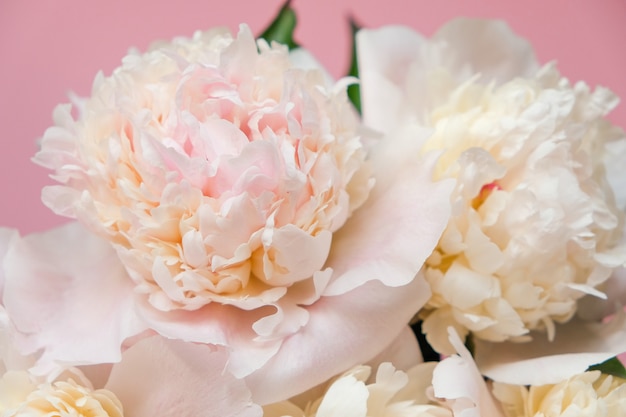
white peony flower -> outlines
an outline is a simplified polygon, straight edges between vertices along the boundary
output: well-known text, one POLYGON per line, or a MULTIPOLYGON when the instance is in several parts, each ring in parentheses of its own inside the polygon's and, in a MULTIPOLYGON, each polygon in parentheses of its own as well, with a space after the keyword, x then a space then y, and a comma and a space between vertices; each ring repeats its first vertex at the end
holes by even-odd
POLYGON ((545 331, 552 340, 556 323, 568 322, 577 311, 578 300, 587 295, 603 297, 603 284, 626 259, 623 245, 624 214, 616 205, 613 192, 605 176, 608 145, 623 138, 623 133, 604 118, 619 101, 605 88, 591 89, 582 82, 572 85, 550 64, 538 70, 531 47, 500 22, 458 19, 444 26, 430 41, 405 28, 389 27, 358 34, 365 122, 391 136, 424 126, 433 133, 423 141, 421 152, 439 151, 441 155, 435 169, 435 178, 454 178, 458 182, 451 198, 452 216, 433 254, 428 258, 423 272, 434 294, 419 314, 429 341, 440 353, 454 353, 444 329, 452 325, 463 337, 471 332, 476 338, 495 342, 528 340, 530 330, 545 331))
POLYGON ((14 371, 4 375, 0 381, 0 395, 5 396, 8 390, 13 390, 18 386, 23 393, 29 392, 20 399, 16 392, 10 400, 13 404, 4 407, 5 402, 0 402, 0 411, 4 417, 15 417, 24 416, 41 417, 53 415, 63 417, 77 416, 92 417, 120 417, 124 416, 122 405, 117 397, 110 391, 103 389, 93 390, 78 384, 72 379, 37 385, 32 384, 29 380, 29 375, 26 371, 18 372, 14 371))
POLYGON ((569 416, 586 417, 618 417, 626 414, 626 380, 596 371, 590 371, 572 377, 565 381, 555 384, 530 387, 495 383, 493 389, 494 396, 501 402, 506 417, 565 417, 569 416))
POLYGON ((384 362, 378 368, 374 380, 370 382, 371 366, 358 366, 329 382, 322 395, 316 398, 306 393, 297 397, 297 402, 287 401, 264 406, 264 417, 330 417, 334 416, 353 417, 452 417, 452 411, 428 396, 428 388, 431 382, 433 369, 437 363, 423 363, 415 366, 406 372, 396 370, 390 362, 384 362))

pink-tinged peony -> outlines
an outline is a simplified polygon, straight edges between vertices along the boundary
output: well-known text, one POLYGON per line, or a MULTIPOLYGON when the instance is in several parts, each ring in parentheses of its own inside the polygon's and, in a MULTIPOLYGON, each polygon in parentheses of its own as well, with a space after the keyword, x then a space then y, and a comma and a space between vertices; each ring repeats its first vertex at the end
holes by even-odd
POLYGON ((457 184, 451 196, 452 216, 434 252, 427 260, 423 273, 434 294, 419 314, 430 343, 442 353, 454 353, 444 329, 452 325, 463 338, 470 332, 477 339, 494 342, 530 340, 532 330, 546 333, 551 341, 558 332, 556 324, 568 322, 577 313, 580 299, 587 295, 606 298, 603 290, 613 272, 626 261, 626 252, 623 243, 624 215, 616 203, 613 190, 604 172, 618 172, 611 164, 622 163, 624 156, 624 133, 604 118, 617 104, 617 98, 605 88, 590 89, 584 82, 573 84, 559 74, 552 63, 540 68, 528 43, 511 32, 504 22, 460 19, 448 23, 429 40, 403 26, 362 31, 358 36, 364 123, 393 137, 422 129, 430 130, 430 136, 420 138, 420 152, 438 151, 442 154, 435 167, 435 178, 454 178, 457 184), (608 146, 621 152, 621 156, 609 155, 608 146))
POLYGON ((493 391, 495 397, 499 399, 505 412, 506 417, 564 417, 568 416, 587 417, 618 417, 626 414, 626 380, 596 371, 590 371, 572 377, 557 384, 537 386, 520 386, 495 383, 493 391))
POLYGON ((57 213, 74 218, 113 243, 141 293, 145 293, 150 304, 160 311, 193 311, 215 302, 249 311, 284 297, 286 288, 310 279, 322 269, 329 253, 332 235, 366 199, 373 181, 365 164, 365 151, 357 130, 358 122, 340 85, 328 87, 322 71, 296 69, 285 47, 256 41, 245 25, 234 39, 228 31, 219 29, 154 45, 146 54, 130 53, 110 77, 97 76, 91 97, 77 104, 78 117, 73 119, 71 105, 60 105, 55 111, 55 125, 46 132, 34 161, 53 170, 53 177, 63 185, 45 187, 42 200, 57 213))
POLYGON ((398 149, 394 140, 376 143, 369 156, 359 136, 359 122, 345 95, 346 80, 330 86, 324 70, 313 68, 305 54, 290 55, 285 47, 255 41, 245 25, 236 37, 220 29, 156 45, 144 54, 130 54, 110 77, 97 76, 91 97, 77 103, 77 117, 68 104, 55 110, 56 125, 46 132, 34 161, 53 170, 53 178, 62 184, 45 188, 43 201, 58 213, 74 218, 100 237, 91 236, 78 223, 14 241, 2 265, 6 280, 4 302, 28 351, 44 351, 36 367, 42 371, 59 362, 68 365, 119 361, 122 348, 153 331, 168 338, 226 347, 229 353, 227 369, 246 381, 256 401, 263 403, 279 401, 320 383, 354 365, 368 361, 391 343, 431 294, 424 279, 414 277, 434 247, 449 218, 451 181, 432 182, 435 157, 427 154, 420 164, 382 157, 398 149))

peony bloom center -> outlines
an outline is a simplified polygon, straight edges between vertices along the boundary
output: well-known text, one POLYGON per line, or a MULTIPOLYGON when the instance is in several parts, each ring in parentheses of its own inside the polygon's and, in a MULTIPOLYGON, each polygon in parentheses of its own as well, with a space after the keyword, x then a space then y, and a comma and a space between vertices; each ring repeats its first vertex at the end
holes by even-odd
POLYGON ((47 131, 35 161, 55 171, 54 178, 64 185, 46 188, 43 201, 57 212, 78 219, 114 244, 140 292, 148 294, 151 304, 160 310, 184 309, 193 310, 215 301, 248 309, 258 307, 255 299, 274 300, 284 295, 286 287, 310 278, 323 267, 330 250, 332 233, 342 226, 351 213, 364 202, 372 183, 364 167, 365 153, 356 130, 359 123, 342 89, 329 87, 321 71, 295 68, 285 47, 256 42, 246 26, 235 39, 222 29, 198 34, 191 39, 175 39, 172 43, 157 45, 142 55, 130 54, 110 77, 95 80, 92 96, 80 105, 80 116, 74 121, 67 106, 56 109, 57 125, 47 131))

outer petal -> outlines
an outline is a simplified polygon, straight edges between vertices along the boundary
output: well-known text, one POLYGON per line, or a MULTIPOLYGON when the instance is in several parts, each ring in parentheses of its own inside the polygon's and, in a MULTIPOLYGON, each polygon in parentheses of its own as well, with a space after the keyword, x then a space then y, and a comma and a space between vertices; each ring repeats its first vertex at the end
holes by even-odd
POLYGON ((250 394, 243 381, 235 378, 224 370, 228 356, 226 350, 217 350, 208 346, 164 339, 160 335, 141 340, 123 353, 121 363, 114 366, 106 388, 116 394, 123 404, 125 415, 136 417, 195 417, 199 416, 234 417, 262 417, 262 409, 251 401, 250 394))
POLYGON ((5 286, 3 301, 9 315, 18 331, 25 335, 19 341, 26 354, 43 348, 37 370, 45 373, 54 362, 77 365, 86 363, 119 362, 121 346, 125 339, 141 332, 144 328, 134 313, 132 284, 115 253, 108 243, 88 233, 76 223, 70 223, 47 232, 31 235, 16 241, 10 247, 4 260, 5 286))
POLYGON ((353 366, 367 362, 376 356, 403 330, 413 314, 424 302, 420 294, 428 298, 429 290, 424 280, 416 279, 404 287, 389 288, 377 281, 372 281, 343 295, 331 297, 323 297, 309 308, 310 320, 299 332, 287 338, 276 355, 258 371, 245 378, 253 394, 254 400, 261 404, 273 403, 295 395, 327 380, 330 376, 338 374, 353 366), (303 374, 302 369, 309 370, 303 374))
POLYGON ((418 157, 422 141, 429 131, 408 129, 385 138, 373 150, 371 160, 377 183, 365 205, 355 212, 343 228, 336 232, 327 265, 333 269, 335 274, 323 295, 338 295, 350 290, 367 281, 376 279, 391 287, 405 285, 412 279, 435 247, 448 222, 451 208, 449 198, 454 185, 452 180, 432 182, 432 170, 436 160, 436 154, 430 154, 425 158, 418 157))
POLYGON ((377 30, 362 30, 357 33, 357 51, 359 70, 359 76, 361 80, 361 100, 363 112, 363 120, 367 126, 385 133, 394 127, 394 122, 401 113, 405 93, 403 89, 410 63, 417 58, 427 42, 423 37, 408 27, 398 26, 386 26, 377 30))
POLYGON ((14 326, 2 305, 0 308, 0 378, 6 371, 27 369, 33 365, 34 361, 34 357, 25 356, 18 350, 14 344, 15 332, 14 326))
POLYGON ((5 228, 0 228, 0 297, 2 297, 4 286, 5 277, 4 276, 4 268, 2 268, 3 261, 8 251, 14 240, 20 238, 17 230, 5 228))
POLYGON ((410 327, 405 326, 399 336, 383 351, 366 364, 376 370, 380 364, 384 362, 390 362, 398 369, 403 370, 407 370, 419 364, 423 363, 423 357, 416 337, 410 327))
POLYGON ((597 364, 626 351, 626 313, 621 312, 610 321, 604 324, 595 323, 591 324, 576 319, 560 326, 554 340, 549 342, 544 334, 534 335, 533 341, 526 343, 504 343, 492 344, 476 340, 476 361, 482 373, 495 381, 518 385, 537 385, 554 384, 583 372, 591 365, 597 364))
POLYGON ((531 46, 526 40, 515 35, 504 22, 495 20, 465 19, 456 19, 443 26, 431 40, 426 39, 410 28, 402 26, 385 26, 375 30, 361 30, 357 36, 357 45, 361 83, 361 94, 364 122, 368 126, 386 133, 396 125, 396 121, 406 118, 418 118, 448 94, 450 88, 478 74, 484 82, 504 82, 519 76, 532 76, 539 68, 531 46))
POLYGON ((446 399, 453 410, 455 417, 478 417, 482 416, 497 417, 503 415, 492 396, 470 353, 465 347, 456 333, 452 328, 448 328, 450 341, 457 351, 459 355, 450 356, 438 364, 434 370, 432 383, 435 397, 446 399))
POLYGON ((533 76, 539 68, 532 46, 527 40, 516 35, 506 23, 500 20, 472 19, 459 18, 452 20, 438 30, 432 39, 435 41, 444 43, 450 50, 454 51, 452 63, 448 63, 447 67, 453 69, 459 74, 471 67, 472 73, 479 73, 485 82, 495 81, 499 83, 508 81, 517 77, 523 77, 533 76))
POLYGON ((230 306, 213 303, 198 310, 190 311, 179 310, 166 312, 160 312, 145 303, 139 303, 138 309, 143 320, 154 330, 165 337, 182 340, 228 347, 232 350, 228 366, 229 371, 239 377, 247 375, 259 368, 269 360, 278 350, 280 346, 280 340, 257 340, 257 334, 252 330, 253 323, 271 312, 272 307, 248 311, 243 310, 230 306))

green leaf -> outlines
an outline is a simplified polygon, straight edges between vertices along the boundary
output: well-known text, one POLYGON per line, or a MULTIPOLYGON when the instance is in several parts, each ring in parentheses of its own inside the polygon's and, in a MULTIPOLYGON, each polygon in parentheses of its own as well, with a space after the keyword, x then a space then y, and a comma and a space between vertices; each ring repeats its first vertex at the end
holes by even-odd
MULTIPOLYGON (((350 67, 347 75, 355 77, 359 76, 357 51, 356 46, 356 34, 361 28, 355 21, 351 16, 349 21, 350 25, 352 44, 352 54, 350 67)), ((353 84, 348 87, 347 92, 349 98, 352 103, 359 113, 361 115, 361 105, 360 88, 359 84, 353 84)))
POLYGON ((473 358, 475 355, 475 345, 473 335, 470 333, 469 333, 466 338, 466 340, 464 344, 465 346, 472 356, 473 358))
POLYGON ((269 43, 275 41, 285 45, 291 50, 300 46, 294 41, 293 36, 297 21, 295 11, 290 6, 291 0, 287 0, 281 8, 272 22, 261 34, 259 38, 265 39, 269 43))
POLYGON ((598 370, 605 374, 607 374, 625 379, 626 379, 626 369, 619 359, 616 357, 611 358, 599 364, 593 365, 588 368, 588 371, 594 370, 598 370))
POLYGON ((440 361, 441 357, 439 353, 436 352, 428 342, 425 335, 422 331, 422 321, 411 322, 410 326, 416 338, 420 348, 424 362, 436 361, 440 361))

